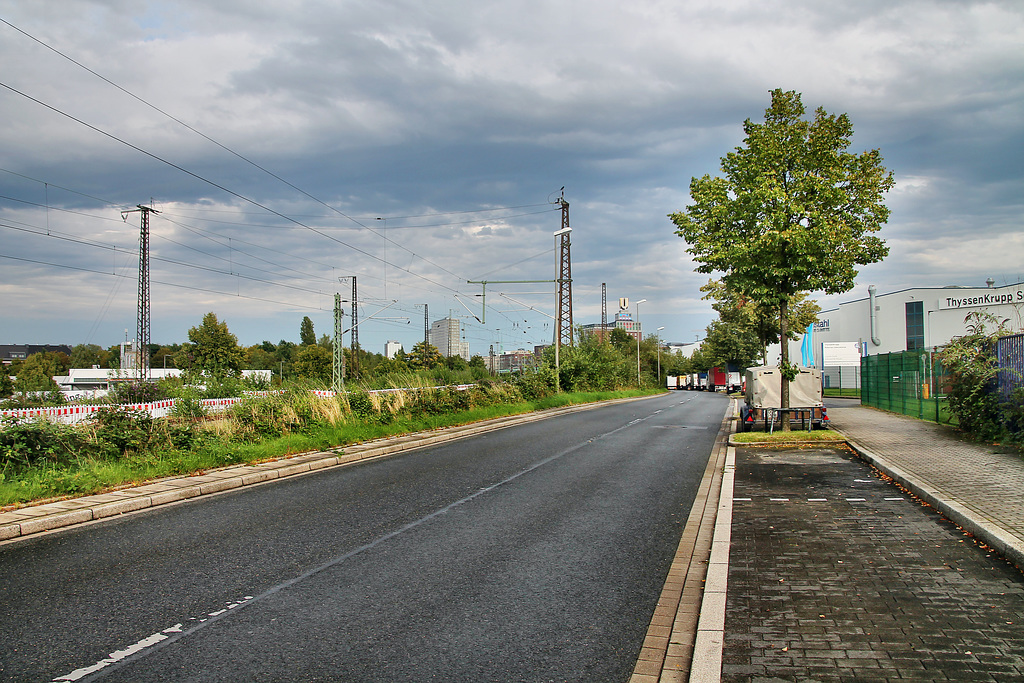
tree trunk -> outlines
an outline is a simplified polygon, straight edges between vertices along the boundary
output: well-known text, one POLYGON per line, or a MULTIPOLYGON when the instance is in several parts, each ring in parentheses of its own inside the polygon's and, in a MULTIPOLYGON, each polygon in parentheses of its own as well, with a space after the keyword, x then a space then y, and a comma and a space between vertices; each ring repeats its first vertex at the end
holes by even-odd
POLYGON ((790 406, 790 383, 785 375, 789 368, 789 353, 787 324, 788 310, 788 300, 784 299, 780 305, 780 339, 781 353, 780 368, 786 368, 787 370, 780 372, 781 390, 780 395, 781 411, 781 431, 790 431, 790 423, 789 416, 786 411, 790 406))

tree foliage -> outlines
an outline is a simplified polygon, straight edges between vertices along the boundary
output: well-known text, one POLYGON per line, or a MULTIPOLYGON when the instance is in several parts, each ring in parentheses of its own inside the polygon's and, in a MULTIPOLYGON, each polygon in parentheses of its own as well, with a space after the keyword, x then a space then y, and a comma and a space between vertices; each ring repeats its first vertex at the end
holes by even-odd
MULTIPOLYGON (((732 343, 748 352, 751 336, 755 340, 757 347, 751 358, 759 358, 767 365, 767 346, 781 341, 781 321, 778 311, 741 294, 730 290, 723 281, 712 279, 700 289, 705 293, 704 299, 712 300, 712 307, 719 315, 720 321, 741 338, 732 343)), ((789 340, 796 340, 807 327, 815 322, 821 309, 815 300, 807 300, 807 292, 800 292, 792 297, 787 308, 786 330, 789 340)), ((745 368, 756 364, 730 361, 745 368)), ((716 336, 709 327, 708 336, 713 340, 716 336)), ((712 355, 723 356, 716 351, 711 351, 712 355)))
POLYGON ((314 344, 301 347, 294 362, 293 370, 299 377, 322 383, 331 383, 333 376, 333 353, 318 344, 314 344))
POLYGON ((64 353, 47 351, 31 354, 13 369, 16 374, 14 389, 20 392, 48 392, 60 390, 53 377, 67 374, 70 367, 70 358, 64 353))
POLYGON ((444 365, 444 358, 438 349, 431 344, 424 342, 418 342, 406 356, 406 361, 411 368, 416 369, 433 369, 444 365))
MULTIPOLYGON (((997 439, 1007 436, 1007 426, 1018 428, 1021 410, 1019 389, 1015 403, 1005 404, 1000 401, 995 385, 1000 368, 995 351, 997 339, 1010 333, 1007 325, 1008 319, 1001 320, 986 311, 971 312, 965 319, 966 334, 954 338, 941 351, 942 366, 950 373, 950 388, 946 397, 951 413, 956 417, 959 427, 963 430, 983 439, 997 439)), ((1013 434, 1013 438, 1021 438, 1020 434, 1013 434)))
POLYGON ((227 324, 218 320, 214 312, 205 315, 200 326, 190 328, 188 335, 190 342, 183 345, 176 357, 176 365, 187 373, 207 375, 218 378, 239 375, 245 360, 245 350, 238 345, 237 337, 229 331, 227 324))
POLYGON ((300 330, 300 346, 308 346, 316 344, 317 340, 312 320, 308 316, 304 316, 301 323, 300 330))
MULTIPOLYGON (((809 291, 840 293, 853 288, 858 266, 877 262, 889 253, 882 239, 874 236, 890 215, 882 196, 894 185, 893 175, 884 168, 879 150, 849 153, 853 127, 847 114, 833 115, 819 107, 812 121, 804 120, 805 109, 797 92, 778 89, 771 92, 772 100, 763 123, 744 122, 744 144, 722 158, 723 177, 692 178, 690 185, 691 206, 670 215, 679 236, 685 239, 701 273, 719 272, 726 287, 779 313, 781 338, 788 337, 787 308, 797 294, 809 291)), ((789 373, 788 344, 783 343, 782 369, 789 373)), ((788 383, 783 383, 783 406, 788 406, 788 383)))

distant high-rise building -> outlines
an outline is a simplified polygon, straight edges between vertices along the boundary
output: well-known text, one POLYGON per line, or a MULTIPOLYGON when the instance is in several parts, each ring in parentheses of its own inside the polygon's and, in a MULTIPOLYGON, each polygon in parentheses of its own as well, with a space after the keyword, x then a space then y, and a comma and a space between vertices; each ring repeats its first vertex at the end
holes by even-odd
POLYGON ((385 343, 384 350, 384 355, 389 359, 393 359, 399 351, 404 348, 400 341, 389 340, 385 343))
POLYGON ((459 356, 468 361, 470 357, 468 343, 461 340, 461 322, 454 318, 446 318, 434 322, 431 326, 429 333, 429 343, 438 349, 442 356, 459 356))

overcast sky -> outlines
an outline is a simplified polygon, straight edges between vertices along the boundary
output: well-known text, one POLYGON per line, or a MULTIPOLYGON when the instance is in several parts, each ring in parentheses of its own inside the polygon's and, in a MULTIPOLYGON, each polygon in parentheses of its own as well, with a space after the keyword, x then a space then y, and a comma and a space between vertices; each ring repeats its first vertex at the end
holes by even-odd
POLYGON ((887 260, 863 268, 851 293, 818 299, 825 309, 865 295, 871 283, 882 293, 913 286, 1008 284, 1024 281, 1024 49, 1024 5, 1019 2, 917 1, 561 1, 241 0, 0 0, 0 244, 0 343, 115 343, 135 336, 140 214, 120 212, 151 201, 152 342, 177 343, 211 310, 246 344, 298 338, 302 316, 313 319, 317 334, 331 333, 334 292, 352 293, 346 276, 358 275, 361 319, 398 300, 359 328, 362 347, 379 352, 388 338, 410 347, 422 337, 424 302, 433 321, 451 312, 464 318, 473 354, 550 342, 553 334, 554 284, 497 284, 498 280, 556 279, 555 232, 561 227, 560 188, 571 208, 574 322, 600 322, 602 283, 607 283, 609 319, 623 296, 637 302, 644 329, 672 341, 694 341, 714 316, 698 289, 709 276, 697 274, 667 214, 686 208, 690 177, 718 173, 720 158, 741 143, 743 119, 761 120, 773 88, 799 91, 807 108, 851 115, 855 151, 878 147, 898 183, 887 199, 893 215, 879 234, 891 247, 887 260), (473 280, 488 280, 486 316, 473 280))

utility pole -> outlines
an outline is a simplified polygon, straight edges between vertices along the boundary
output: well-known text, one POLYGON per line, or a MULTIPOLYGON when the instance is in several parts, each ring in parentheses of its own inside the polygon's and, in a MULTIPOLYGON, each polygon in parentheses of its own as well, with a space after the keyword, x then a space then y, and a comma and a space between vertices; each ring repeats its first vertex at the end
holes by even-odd
POLYGON ((343 310, 341 307, 341 297, 340 293, 335 293, 334 316, 333 370, 333 378, 332 387, 336 393, 344 392, 344 365, 343 342, 343 310))
POLYGON ((121 211, 122 218, 126 221, 127 215, 136 211, 141 212, 140 246, 139 255, 139 282, 138 287, 136 357, 136 377, 139 382, 148 381, 150 377, 149 349, 151 326, 151 311, 149 253, 149 219, 150 213, 160 213, 150 207, 137 204, 137 209, 121 211))
POLYGON ((571 346, 573 342, 572 336, 573 330, 572 305, 570 240, 569 203, 564 200, 564 192, 559 200, 562 211, 562 226, 560 232, 560 252, 558 286, 558 302, 556 340, 556 346, 567 345, 571 346))
POLYGON ((426 353, 426 348, 429 343, 429 332, 430 324, 429 326, 428 304, 424 303, 424 353, 426 353))
POLYGON ((358 372, 358 350, 359 346, 358 335, 358 311, 357 306, 358 302, 357 293, 357 278, 354 274, 352 277, 352 311, 351 315, 352 319, 352 335, 351 339, 352 343, 352 369, 353 377, 356 377, 358 372))
POLYGON ((607 329, 607 306, 606 283, 602 283, 601 324, 601 341, 607 341, 608 334, 607 329))

